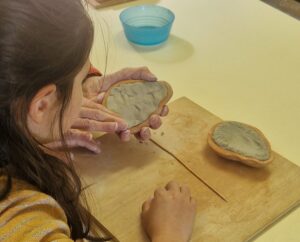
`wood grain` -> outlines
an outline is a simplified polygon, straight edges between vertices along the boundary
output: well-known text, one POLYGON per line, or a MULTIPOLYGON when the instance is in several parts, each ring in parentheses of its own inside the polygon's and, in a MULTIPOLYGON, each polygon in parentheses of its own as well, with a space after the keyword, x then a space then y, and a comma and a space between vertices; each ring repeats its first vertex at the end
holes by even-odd
POLYGON ((136 241, 141 242, 148 240, 141 227, 140 220, 141 205, 153 192, 158 186, 163 186, 170 180, 174 179, 191 187, 192 193, 198 203, 197 217, 191 241, 196 242, 203 241, 207 242, 226 241, 235 242, 248 240, 267 227, 279 218, 298 205, 300 200, 300 168, 279 155, 275 153, 274 161, 267 167, 260 169, 251 168, 241 164, 223 159, 216 155, 207 145, 207 135, 210 128, 221 120, 215 116, 186 98, 181 98, 170 104, 170 112, 161 129, 155 132, 153 139, 159 146, 151 142, 141 144, 134 139, 128 143, 123 143, 113 135, 107 135, 100 138, 103 152, 97 156, 81 151, 76 153, 76 166, 86 184, 90 185, 87 189, 89 193, 95 217, 115 236, 117 241, 126 242, 136 241), (213 190, 215 190, 226 198, 227 202, 220 198, 213 190), (177 159, 163 150, 165 149, 175 155, 177 159), (210 186, 208 186, 196 177, 200 177, 210 186), (193 171, 197 176, 192 175, 189 170, 193 171))

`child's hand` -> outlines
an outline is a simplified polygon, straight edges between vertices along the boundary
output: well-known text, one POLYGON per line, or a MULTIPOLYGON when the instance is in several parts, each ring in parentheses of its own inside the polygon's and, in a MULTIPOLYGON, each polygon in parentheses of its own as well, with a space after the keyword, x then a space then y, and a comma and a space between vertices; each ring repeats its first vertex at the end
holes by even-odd
POLYGON ((109 133, 120 132, 126 130, 128 126, 126 122, 115 114, 106 108, 102 105, 86 98, 83 98, 83 100, 79 116, 75 122, 73 123, 72 128, 79 129, 86 131, 96 131, 109 133))
POLYGON ((190 239, 195 218, 196 210, 196 202, 191 196, 189 188, 185 186, 180 186, 175 182, 172 181, 167 184, 165 188, 161 188, 156 190, 153 198, 148 199, 143 205, 142 210, 142 220, 144 228, 152 242, 186 242, 190 239))
MULTIPOLYGON (((83 101, 80 112, 80 117, 76 119, 71 129, 66 132, 65 137, 66 145, 70 148, 75 148, 80 147, 85 148, 93 152, 98 153, 101 151, 98 143, 93 138, 91 131, 97 131, 109 133, 121 132, 127 129, 127 124, 120 118, 100 104, 98 104, 88 99, 84 98, 83 101)), ((63 148, 63 144, 61 140, 57 140, 52 142, 44 145, 49 148, 57 150, 63 148)))
POLYGON ((140 67, 136 68, 125 68, 117 72, 108 75, 98 76, 91 77, 85 80, 83 86, 83 90, 84 96, 88 98, 88 99, 92 99, 100 95, 101 96, 114 84, 120 81, 125 80, 137 80, 154 81, 152 82, 157 81, 157 78, 151 73, 147 67, 140 67))
MULTIPOLYGON (((128 80, 130 79, 137 80, 156 81, 157 79, 149 70, 147 67, 142 67, 138 68, 126 68, 112 74, 104 76, 98 77, 91 77, 86 80, 83 85, 83 91, 85 97, 94 101, 101 104, 106 91, 110 88, 109 87, 118 82, 124 80, 128 80)), ((166 116, 168 113, 168 107, 164 106, 162 111, 160 115, 152 115, 149 121, 151 129, 157 129, 161 126, 162 122, 160 117, 166 116)), ((140 132, 135 135, 138 139, 143 141, 150 139, 151 135, 150 129, 147 127, 143 127, 140 132)), ((129 130, 117 132, 122 141, 129 141, 131 136, 129 130)))
MULTIPOLYGON (((79 129, 70 129, 64 134, 65 138, 66 145, 70 148, 76 148, 80 147, 85 148, 95 153, 100 153, 101 151, 100 147, 98 142, 94 140, 92 135, 90 132, 78 130, 79 129)), ((64 152, 60 152, 60 149, 63 148, 63 144, 61 140, 57 140, 46 144, 43 145, 53 151, 51 152, 47 149, 46 152, 58 157, 59 158, 66 161, 64 152)))

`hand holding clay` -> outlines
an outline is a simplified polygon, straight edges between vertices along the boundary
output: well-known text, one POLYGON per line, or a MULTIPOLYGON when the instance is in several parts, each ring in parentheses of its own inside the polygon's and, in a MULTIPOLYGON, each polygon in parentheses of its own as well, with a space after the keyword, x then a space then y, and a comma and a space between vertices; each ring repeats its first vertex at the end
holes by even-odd
MULTIPOLYGON (((80 116, 74 122, 71 129, 65 134, 66 141, 66 145, 70 148, 82 147, 87 149, 96 153, 100 152, 99 144, 94 140, 91 132, 96 131, 111 133, 117 133, 121 139, 121 140, 126 141, 130 139, 131 133, 128 129, 128 125, 124 120, 114 113, 106 108, 101 104, 106 92, 110 86, 125 79, 131 78, 132 79, 136 78, 145 80, 151 82, 155 82, 156 78, 147 68, 143 67, 141 68, 127 68, 113 74, 103 77, 94 76, 87 79, 84 84, 83 87, 84 96, 80 112, 80 116)), ((148 127, 155 129, 159 128, 161 124, 160 116, 165 116, 168 112, 167 106, 163 106, 159 114, 152 115, 148 120, 147 126, 141 127, 139 131, 134 134, 139 140, 146 140, 150 138, 151 134, 148 127)), ((55 149, 63 148, 63 144, 61 140, 57 140, 44 145, 48 147, 48 148, 55 149)))
MULTIPOLYGON (((112 74, 99 77, 91 77, 86 80, 83 87, 84 96, 98 103, 102 103, 104 97, 109 88, 113 85, 121 81, 126 80, 144 80, 150 82, 156 82, 157 78, 150 72, 148 68, 144 67, 138 68, 126 68, 112 74)), ((161 109, 161 112, 150 116, 148 119, 148 128, 147 125, 140 128, 139 132, 135 132, 135 137, 141 140, 146 140, 151 137, 151 133, 149 127, 153 129, 158 129, 161 125, 161 121, 160 117, 168 115, 168 107, 164 104, 161 109)), ((122 131, 117 132, 122 141, 126 141, 130 140, 131 134, 130 130, 126 130, 122 131)))
POLYGON ((165 105, 169 100, 173 94, 171 86, 167 82, 161 81, 153 82, 149 82, 141 80, 128 80, 124 81, 121 81, 115 84, 107 91, 103 101, 103 105, 124 119, 128 125, 128 129, 134 134, 139 132, 142 128, 150 126, 149 118, 154 114, 160 114, 162 110, 165 105))
POLYGON ((87 131, 97 131, 109 133, 112 133, 126 130, 128 126, 125 121, 112 112, 107 109, 102 105, 86 98, 83 98, 83 102, 81 107, 80 114, 79 118, 73 123, 72 128, 80 129, 87 131))

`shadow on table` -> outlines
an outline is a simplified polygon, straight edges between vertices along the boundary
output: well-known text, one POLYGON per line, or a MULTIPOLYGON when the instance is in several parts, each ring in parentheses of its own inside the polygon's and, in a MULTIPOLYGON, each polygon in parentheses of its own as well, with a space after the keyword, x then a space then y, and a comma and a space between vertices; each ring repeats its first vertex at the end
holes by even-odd
POLYGON ((149 60, 160 63, 171 63, 184 61, 192 56, 194 52, 194 48, 191 43, 177 36, 171 34, 167 41, 159 45, 151 46, 147 46, 137 45, 130 42, 125 38, 123 30, 117 34, 116 38, 120 45, 124 44, 124 48, 132 48, 132 50, 136 51, 141 54, 142 57, 149 60), (123 40, 121 41, 118 40, 123 40))

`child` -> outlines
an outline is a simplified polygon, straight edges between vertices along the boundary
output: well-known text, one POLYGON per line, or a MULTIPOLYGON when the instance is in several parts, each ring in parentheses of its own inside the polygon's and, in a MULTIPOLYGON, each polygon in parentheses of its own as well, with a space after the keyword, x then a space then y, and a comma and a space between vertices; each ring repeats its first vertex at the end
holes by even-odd
MULTIPOLYGON (((122 140, 128 140, 129 135, 124 122, 105 109, 98 103, 93 102, 93 98, 101 99, 101 92, 106 90, 114 82, 124 78, 153 79, 146 69, 126 69, 106 79, 100 79, 103 85, 93 77, 86 79, 90 69, 89 55, 93 40, 93 29, 92 24, 84 9, 80 0, 0 0, 0 152, 0 241, 72 241, 85 238, 94 241, 106 241, 97 236, 97 224, 94 224, 89 212, 83 208, 84 200, 80 179, 75 171, 68 153, 65 160, 59 159, 51 148, 83 146, 96 152, 98 144, 92 139, 89 132, 77 129, 117 131, 122 140)), ((145 230, 152 242, 185 242, 189 240, 195 215, 195 202, 191 197, 189 189, 171 181, 166 187, 157 189, 152 197, 142 205, 142 219, 145 230)), ((141 139, 147 139, 150 135, 148 128, 137 136, 141 139)), ((160 124, 159 117, 155 116, 151 126, 156 129, 160 124)))

